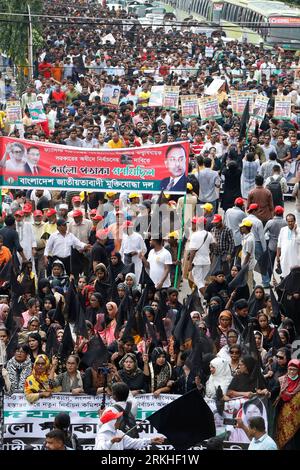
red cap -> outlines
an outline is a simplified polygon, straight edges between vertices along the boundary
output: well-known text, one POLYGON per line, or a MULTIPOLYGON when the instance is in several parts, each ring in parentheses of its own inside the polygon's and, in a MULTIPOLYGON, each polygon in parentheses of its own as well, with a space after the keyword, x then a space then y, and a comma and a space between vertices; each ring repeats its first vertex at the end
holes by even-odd
POLYGON ((117 412, 118 411, 108 410, 107 412, 103 413, 100 419, 101 423, 104 424, 114 420, 116 420, 123 415, 123 411, 117 412))
POLYGON ((278 206, 275 207, 274 212, 276 214, 282 215, 284 213, 284 209, 283 207, 278 205, 278 206))
POLYGON ((235 199, 234 204, 238 206, 242 206, 244 205, 244 201, 242 197, 239 197, 235 199))
POLYGON ((192 222, 192 223, 197 224, 204 224, 204 226, 207 222, 207 219, 205 217, 201 216, 202 217, 193 217, 192 222))
POLYGON ((250 205, 248 209, 248 212, 252 210, 257 210, 258 208, 259 207, 257 203, 254 203, 250 204, 250 205))
POLYGON ((98 230, 96 233, 96 238, 101 239, 109 238, 108 237, 109 230, 107 229, 101 229, 103 230, 98 230))
POLYGON ((222 216, 219 214, 215 214, 212 220, 212 223, 217 223, 222 222, 222 216))
POLYGON ((72 202, 81 202, 81 200, 80 196, 75 196, 72 198, 72 202))
POLYGON ((97 209, 92 209, 89 213, 90 217, 96 215, 97 213, 97 209))
POLYGON ((116 199, 113 204, 115 205, 113 206, 119 206, 120 204, 120 199, 116 199))
POLYGON ((123 223, 123 228, 132 227, 133 227, 133 222, 128 220, 123 223))
POLYGON ((56 210, 51 208, 52 209, 50 209, 46 212, 46 216, 47 218, 57 214, 57 211, 56 210))
POLYGON ((96 214, 90 218, 94 221, 101 221, 105 218, 99 214, 96 214))
POLYGON ((33 212, 33 216, 36 217, 41 217, 43 216, 43 212, 40 210, 36 210, 33 212))
POLYGON ((73 213, 73 218, 79 217, 83 217, 83 212, 80 210, 74 210, 73 213))
POLYGON ((31 213, 32 211, 32 205, 28 203, 26 203, 25 205, 24 203, 23 212, 26 213, 31 213))
POLYGON ((19 216, 23 217, 24 215, 23 211, 19 210, 14 213, 15 216, 19 216))

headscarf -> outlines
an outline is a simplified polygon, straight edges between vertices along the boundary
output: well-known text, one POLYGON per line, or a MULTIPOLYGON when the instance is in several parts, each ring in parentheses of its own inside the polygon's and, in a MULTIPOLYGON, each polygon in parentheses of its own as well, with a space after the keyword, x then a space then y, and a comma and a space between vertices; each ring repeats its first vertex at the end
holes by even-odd
POLYGON ((156 390, 166 386, 167 382, 171 379, 172 375, 172 370, 171 366, 167 360, 167 355, 163 348, 159 347, 153 349, 151 356, 151 362, 149 363, 150 377, 150 390, 152 394, 156 390), (157 365, 156 362, 157 358, 162 355, 166 358, 166 363, 162 366, 157 365))
POLYGON ((250 298, 248 302, 249 310, 249 317, 256 317, 258 312, 264 308, 265 306, 265 291, 263 287, 259 285, 257 285, 253 291, 250 298), (262 299, 256 299, 255 294, 255 292, 258 288, 263 291, 264 295, 262 299))
POLYGON ((218 327, 221 331, 223 334, 227 334, 228 330, 231 328, 232 322, 232 315, 230 311, 229 310, 225 310, 221 312, 219 316, 219 322, 218 327), (221 323, 220 322, 221 318, 227 318, 231 320, 231 322, 226 328, 222 327, 221 323))
POLYGON ((259 335, 260 337, 260 345, 258 349, 257 347, 258 351, 261 351, 263 348, 263 339, 264 339, 263 335, 260 331, 256 330, 254 330, 254 335, 259 335))
POLYGON ((231 370, 228 361, 225 360, 219 357, 215 357, 209 364, 216 369, 214 374, 211 374, 206 384, 206 396, 210 398, 215 398, 218 386, 220 386, 224 395, 227 393, 228 387, 232 379, 231 370))
POLYGON ((29 394, 30 393, 36 393, 42 390, 48 390, 49 386, 48 382, 49 380, 49 376, 50 362, 48 358, 45 354, 40 354, 36 357, 33 368, 32 373, 26 380, 25 383, 25 393, 29 394), (44 369, 42 373, 39 373, 37 363, 40 359, 44 360, 46 365, 45 371, 44 369))
POLYGON ((126 282, 129 277, 132 278, 133 281, 132 290, 137 289, 138 289, 138 287, 135 274, 133 273, 128 273, 127 275, 126 273, 125 280, 125 285, 127 286, 126 282))
POLYGON ((3 312, 4 310, 4 308, 8 308, 10 307, 6 304, 0 304, 0 324, 5 323, 7 316, 7 315, 5 316, 3 312))
POLYGON ((296 393, 300 392, 300 360, 296 359, 291 359, 288 364, 288 367, 293 366, 297 368, 298 370, 298 375, 297 377, 293 379, 288 376, 288 373, 278 379, 280 384, 280 395, 281 399, 285 402, 290 401, 296 394, 296 393))
POLYGON ((118 258, 118 263, 115 265, 112 264, 110 260, 110 265, 111 281, 114 283, 118 275, 119 274, 121 273, 125 266, 121 259, 121 254, 118 252, 114 252, 110 255, 112 255, 118 258))
POLYGON ((132 353, 126 353, 123 357, 119 362, 119 364, 122 369, 122 373, 125 374, 130 377, 133 377, 141 373, 142 371, 138 367, 136 355, 132 353), (134 364, 134 369, 131 371, 130 372, 124 369, 124 363, 129 356, 133 360, 134 364))

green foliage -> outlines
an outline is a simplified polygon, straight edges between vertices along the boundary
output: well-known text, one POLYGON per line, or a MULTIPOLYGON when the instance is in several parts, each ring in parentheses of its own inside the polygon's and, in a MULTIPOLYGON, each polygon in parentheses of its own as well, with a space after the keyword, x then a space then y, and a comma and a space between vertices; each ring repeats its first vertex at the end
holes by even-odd
MULTIPOLYGON (((28 63, 28 28, 29 22, 27 5, 29 4, 31 10, 31 14, 36 14, 42 11, 42 0, 0 0, 0 13, 4 12, 8 14, 0 16, 0 48, 8 54, 12 59, 15 65, 24 66, 28 63), (20 13, 25 14, 20 16, 14 16, 10 13, 20 13)), ((32 18, 32 26, 35 33, 38 33, 39 27, 37 18, 32 18)), ((38 45, 40 45, 40 39, 38 39, 38 45)))

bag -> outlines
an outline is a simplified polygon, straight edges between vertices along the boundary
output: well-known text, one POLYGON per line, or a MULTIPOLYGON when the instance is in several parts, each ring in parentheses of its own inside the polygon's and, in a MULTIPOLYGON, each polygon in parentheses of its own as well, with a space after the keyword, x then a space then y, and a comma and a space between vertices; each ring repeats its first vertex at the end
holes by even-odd
POLYGON ((118 428, 130 437, 135 438, 139 438, 139 431, 138 433, 136 426, 135 428, 133 427, 137 424, 135 419, 131 411, 132 406, 131 402, 127 402, 126 405, 125 410, 119 405, 114 404, 113 406, 119 411, 123 411, 123 415, 119 418, 120 422, 120 427, 118 428), (130 430, 132 431, 128 432, 130 430))
POLYGON ((282 192, 281 183, 280 185, 281 178, 275 179, 272 177, 270 177, 270 183, 266 186, 270 191, 272 195, 273 203, 274 207, 278 205, 283 205, 283 196, 282 192))

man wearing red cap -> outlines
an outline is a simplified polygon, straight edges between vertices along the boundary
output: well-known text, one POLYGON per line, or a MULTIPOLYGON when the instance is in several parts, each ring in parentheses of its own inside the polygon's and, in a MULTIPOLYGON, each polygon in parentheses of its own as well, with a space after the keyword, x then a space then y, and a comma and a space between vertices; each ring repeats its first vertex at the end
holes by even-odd
POLYGON ((109 409, 103 412, 100 419, 100 426, 97 433, 95 443, 94 450, 119 450, 132 449, 139 450, 151 444, 163 444, 165 438, 159 436, 152 438, 132 438, 119 429, 121 424, 121 418, 124 412, 109 409))
POLYGON ((263 177, 260 175, 256 175, 255 181, 256 187, 248 193, 247 210, 251 204, 256 203, 258 207, 256 215, 264 224, 273 217, 274 208, 273 203, 272 193, 268 189, 263 187, 264 181, 263 177))
POLYGON ((57 223, 56 225, 57 219, 57 213, 55 209, 51 208, 46 212, 46 216, 48 220, 45 224, 44 228, 44 232, 50 235, 56 232, 57 230, 57 223))
POLYGON ((85 211, 83 205, 82 207, 82 202, 80 196, 76 196, 78 195, 74 196, 73 195, 72 200, 73 210, 68 213, 68 216, 70 220, 73 216, 73 212, 79 210, 83 212, 83 215, 85 215, 85 211))
POLYGON ((206 231, 205 228, 206 219, 203 216, 198 218, 193 218, 192 221, 193 225, 196 221, 197 231, 192 232, 189 243, 189 263, 188 267, 189 271, 192 271, 193 281, 203 296, 205 292, 205 278, 209 272, 210 266, 210 249, 216 242, 212 234, 206 231))
POLYGON ((274 217, 270 220, 266 224, 264 229, 265 237, 268 241, 268 248, 270 255, 272 263, 273 268, 276 256, 278 240, 279 235, 281 228, 286 227, 287 223, 283 217, 284 212, 284 208, 281 206, 276 206, 274 210, 274 217))
POLYGON ((222 266, 225 276, 229 273, 229 264, 231 261, 235 246, 234 241, 233 234, 231 230, 223 224, 222 216, 218 214, 215 214, 212 222, 214 226, 211 231, 211 235, 212 234, 216 242, 212 249, 213 256, 212 263, 213 265, 217 257, 221 257, 222 266))
POLYGON ((140 253, 145 254, 147 250, 145 243, 142 236, 140 234, 133 231, 133 222, 129 221, 125 221, 123 225, 123 234, 120 252, 125 265, 130 265, 128 264, 134 263, 135 267, 135 272, 137 284, 139 282, 142 269, 142 261, 139 255, 140 253))
POLYGON ((225 225, 231 230, 233 234, 234 242, 235 247, 233 257, 235 257, 240 251, 242 242, 240 230, 239 226, 242 221, 246 216, 244 209, 244 199, 240 197, 235 199, 233 207, 228 209, 225 213, 224 220, 225 225))
POLYGON ((35 262, 35 266, 37 274, 43 273, 44 264, 43 259, 46 242, 45 238, 42 238, 44 232, 44 228, 45 224, 43 220, 43 212, 39 210, 34 210, 33 215, 34 221, 32 225, 33 231, 37 245, 36 249, 35 262))

